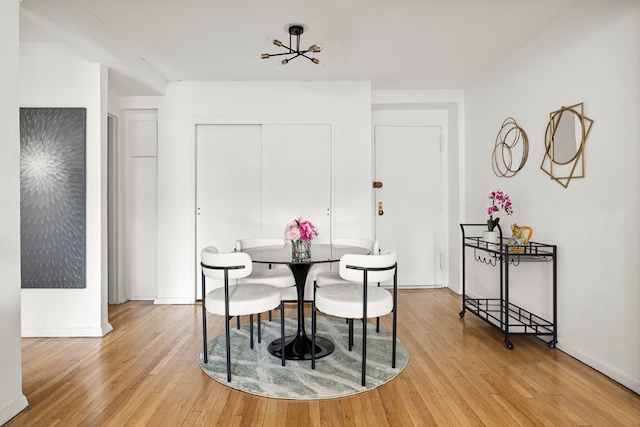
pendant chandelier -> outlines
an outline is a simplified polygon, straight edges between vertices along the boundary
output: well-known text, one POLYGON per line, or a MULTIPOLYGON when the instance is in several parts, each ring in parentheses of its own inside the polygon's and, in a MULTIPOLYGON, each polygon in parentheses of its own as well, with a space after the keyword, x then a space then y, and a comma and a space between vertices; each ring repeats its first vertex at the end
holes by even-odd
POLYGON ((289 34, 289 44, 288 46, 276 39, 268 38, 267 41, 286 50, 285 52, 279 53, 264 53, 257 58, 262 59, 266 59, 277 56, 289 55, 288 57, 281 60, 280 64, 285 65, 295 58, 303 57, 318 65, 322 66, 323 64, 316 58, 307 55, 313 53, 318 53, 329 50, 327 48, 323 48, 318 44, 314 44, 305 50, 300 50, 300 38, 306 28, 301 24, 292 24, 285 28, 289 34))

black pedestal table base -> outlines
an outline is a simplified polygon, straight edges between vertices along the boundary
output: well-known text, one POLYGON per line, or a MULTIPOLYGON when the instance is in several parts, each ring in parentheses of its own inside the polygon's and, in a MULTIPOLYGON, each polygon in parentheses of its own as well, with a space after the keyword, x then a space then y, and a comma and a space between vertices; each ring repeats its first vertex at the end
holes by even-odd
MULTIPOLYGON (((295 335, 285 337, 285 359, 290 360, 311 360, 311 340, 307 337, 299 338, 295 335)), ((333 342, 325 338, 316 336, 316 359, 321 358, 330 354, 334 351, 335 348, 333 342)), ((281 356, 281 339, 276 339, 269 345, 268 350, 271 354, 280 358, 281 356)))
MULTIPOLYGON (((290 263, 289 266, 293 274, 296 284, 298 311, 297 334, 285 337, 285 359, 290 360, 311 360, 311 351, 312 345, 311 340, 307 335, 304 328, 304 290, 307 276, 312 264, 311 262, 290 263)), ((331 354, 335 348, 333 342, 325 338, 316 336, 316 358, 320 358, 331 354)), ((275 356, 281 357, 281 339, 275 339, 269 346, 269 352, 275 356)))

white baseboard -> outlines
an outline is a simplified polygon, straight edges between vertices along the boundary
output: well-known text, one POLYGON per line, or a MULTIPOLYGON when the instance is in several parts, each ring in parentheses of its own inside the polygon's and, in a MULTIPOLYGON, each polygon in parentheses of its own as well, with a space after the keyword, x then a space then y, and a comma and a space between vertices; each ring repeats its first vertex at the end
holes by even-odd
POLYGON ((107 323, 108 324, 98 328, 26 328, 22 327, 21 335, 23 338, 44 337, 101 337, 113 329, 111 325, 107 323))
POLYGON ((28 407, 28 402, 26 398, 22 393, 20 396, 6 406, 0 410, 0 425, 2 425, 9 421, 23 410, 28 407))
POLYGON ((154 300, 154 304, 160 305, 165 304, 175 304, 179 305, 184 304, 194 304, 194 300, 190 298, 158 298, 154 300))
POLYGON ((633 378, 626 373, 589 356, 578 350, 567 345, 563 345, 562 340, 558 341, 557 348, 599 372, 631 390, 637 394, 640 394, 640 380, 633 378))

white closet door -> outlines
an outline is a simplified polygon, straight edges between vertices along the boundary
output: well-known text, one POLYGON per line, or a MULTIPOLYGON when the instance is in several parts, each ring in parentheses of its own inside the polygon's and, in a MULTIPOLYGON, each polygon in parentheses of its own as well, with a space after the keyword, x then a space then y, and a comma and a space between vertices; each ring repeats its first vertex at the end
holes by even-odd
POLYGON ((312 222, 319 229, 319 235, 314 242, 330 243, 330 199, 331 179, 330 166, 331 126, 327 124, 297 124, 275 125, 263 125, 262 182, 262 237, 283 237, 285 225, 295 218, 302 217, 312 222))
MULTIPOLYGON (((197 205, 197 226, 196 237, 197 262, 199 267, 199 254, 204 247, 213 245, 221 252, 233 251, 235 240, 240 238, 259 237, 261 233, 261 125, 197 125, 196 129, 197 205)), ((198 267, 197 282, 197 298, 201 300, 201 275, 198 267)))

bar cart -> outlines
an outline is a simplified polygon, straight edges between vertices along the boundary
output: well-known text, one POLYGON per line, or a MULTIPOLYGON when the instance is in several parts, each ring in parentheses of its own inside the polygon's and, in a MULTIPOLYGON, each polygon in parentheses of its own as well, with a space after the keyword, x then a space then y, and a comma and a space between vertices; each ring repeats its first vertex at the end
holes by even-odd
POLYGON ((514 345, 510 340, 510 335, 533 335, 551 337, 547 343, 550 349, 556 348, 557 340, 557 246, 535 242, 531 242, 526 246, 510 246, 507 239, 502 237, 502 228, 498 225, 499 238, 498 243, 487 242, 480 236, 486 228, 486 223, 481 224, 460 224, 462 232, 462 310, 458 315, 463 318, 466 311, 470 311, 486 322, 503 332, 507 349, 513 349, 514 345), (514 304, 509 302, 509 268, 518 266, 522 262, 552 262, 552 303, 553 321, 548 321, 514 304), (466 279, 466 251, 472 251, 475 260, 493 266, 499 265, 500 275, 500 294, 498 298, 474 298, 467 296, 466 279))

